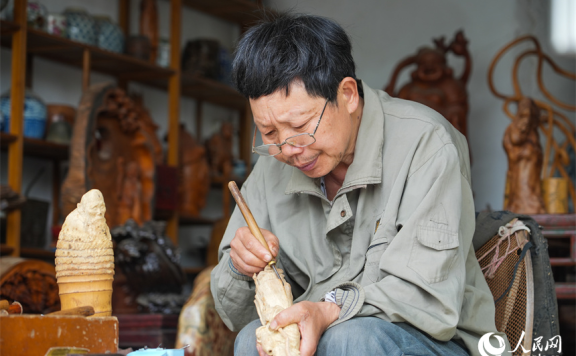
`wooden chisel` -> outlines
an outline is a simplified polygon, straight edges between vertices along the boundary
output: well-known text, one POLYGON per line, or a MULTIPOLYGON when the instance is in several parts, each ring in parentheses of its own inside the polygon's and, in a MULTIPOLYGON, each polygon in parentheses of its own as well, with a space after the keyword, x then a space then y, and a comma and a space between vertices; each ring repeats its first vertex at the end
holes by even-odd
MULTIPOLYGON (((234 181, 230 181, 228 186, 249 228, 252 233, 265 248, 270 252, 270 256, 274 256, 273 255, 264 237, 242 195, 237 185, 234 181)), ((276 262, 274 258, 267 264, 274 270, 276 275, 282 282, 283 285, 285 283, 280 276, 276 268, 276 262)))

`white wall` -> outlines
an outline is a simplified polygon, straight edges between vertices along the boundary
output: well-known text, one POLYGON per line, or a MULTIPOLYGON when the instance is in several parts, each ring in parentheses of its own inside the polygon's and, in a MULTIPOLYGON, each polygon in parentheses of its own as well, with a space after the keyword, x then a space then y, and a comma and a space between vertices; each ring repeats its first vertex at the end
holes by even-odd
MULTIPOLYGON (((59 103, 78 106, 81 96, 82 70, 34 57, 32 89, 47 103, 59 103)), ((203 13, 183 7, 182 15, 181 47, 184 48, 187 40, 198 38, 215 38, 232 51, 239 34, 238 26, 203 13)), ((143 94, 145 104, 149 109, 153 118, 159 126, 158 136, 162 141, 167 131, 168 97, 167 92, 131 82, 129 90, 143 94)), ((118 1, 114 0, 103 1, 83 0, 39 0, 50 12, 61 13, 68 7, 82 7, 92 15, 107 15, 116 23, 118 18, 118 1)), ((40 167, 45 167, 44 179, 40 180, 31 191, 30 197, 51 202, 52 186, 52 165, 49 161, 25 157, 23 172, 23 187, 26 187, 40 167)), ((205 140, 218 130, 222 122, 231 121, 238 127, 239 116, 236 112, 209 104, 204 104, 203 113, 203 129, 202 136, 205 140)), ((182 227, 180 233, 180 244, 185 256, 187 251, 199 245, 205 245, 209 239, 210 228, 202 227, 182 227)), ((195 121, 196 101, 182 96, 180 103, 180 121, 186 124, 188 131, 195 134, 196 128, 195 121)), ((10 88, 11 68, 11 51, 2 47, 0 54, 0 93, 4 93, 10 88)), ((158 7, 161 38, 169 38, 170 8, 168 1, 157 1, 158 7)), ((222 217, 221 192, 217 189, 213 189, 210 194, 210 200, 202 215, 210 217, 222 217)), ((139 12, 139 0, 131 0, 131 34, 138 34, 139 12)), ((7 154, 3 151, 0 156, 0 182, 7 185, 7 154)), ((114 78, 92 72, 91 83, 114 80, 114 78)), ((184 265, 194 265, 199 261, 183 259, 184 265)))
MULTIPOLYGON (((334 19, 343 26, 352 38, 354 56, 357 66, 357 76, 373 88, 383 88, 387 83, 396 64, 406 56, 414 54, 420 46, 433 46, 432 38, 445 37, 449 42, 457 30, 463 29, 468 40, 473 62, 473 69, 468 86, 470 107, 469 116, 469 139, 473 158, 472 173, 476 210, 484 210, 488 205, 495 210, 502 209, 507 159, 501 143, 504 131, 509 122, 501 110, 502 102, 490 93, 487 82, 488 65, 498 50, 510 41, 524 34, 536 35, 546 51, 564 68, 575 72, 575 57, 559 58, 552 53, 549 38, 548 2, 535 0, 437 0, 433 1, 415 0, 358 0, 354 1, 338 0, 268 0, 267 4, 279 10, 320 15, 334 19)), ((563 80, 546 69, 545 81, 550 91, 565 101, 575 103, 574 81, 563 80)), ((511 93, 511 56, 506 56, 497 69, 495 82, 499 90, 511 93)), ((521 68, 526 77, 523 81, 525 93, 540 98, 534 78, 535 61, 526 61, 521 68)), ((461 72, 462 59, 453 57, 448 57, 458 76, 461 72)), ((407 74, 413 69, 407 69, 397 84, 397 88, 407 82, 407 74)), ((574 112, 569 115, 574 121, 574 112)))

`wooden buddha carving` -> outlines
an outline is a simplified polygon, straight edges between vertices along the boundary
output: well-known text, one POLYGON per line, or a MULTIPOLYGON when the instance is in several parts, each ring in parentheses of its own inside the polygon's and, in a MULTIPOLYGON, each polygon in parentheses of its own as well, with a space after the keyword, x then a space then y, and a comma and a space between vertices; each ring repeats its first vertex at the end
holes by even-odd
POLYGON ((519 214, 545 214, 541 190, 541 176, 543 160, 542 148, 539 140, 538 127, 540 119, 540 110, 531 98, 524 97, 519 102, 516 116, 506 130, 504 136, 503 145, 508 157, 507 185, 508 197, 505 209, 519 214))
POLYGON ((456 128, 467 137, 468 96, 465 88, 471 69, 471 58, 467 49, 467 41, 462 31, 459 31, 450 45, 446 47, 443 37, 435 41, 435 48, 424 47, 419 50, 416 55, 403 59, 396 67, 389 83, 384 89, 389 95, 421 103, 441 113, 456 128), (455 55, 465 57, 465 65, 464 70, 460 78, 455 78, 452 69, 447 65, 446 54, 451 51, 455 55), (395 92, 396 80, 401 70, 412 64, 416 64, 416 69, 411 74, 411 81, 403 86, 399 91, 395 92))

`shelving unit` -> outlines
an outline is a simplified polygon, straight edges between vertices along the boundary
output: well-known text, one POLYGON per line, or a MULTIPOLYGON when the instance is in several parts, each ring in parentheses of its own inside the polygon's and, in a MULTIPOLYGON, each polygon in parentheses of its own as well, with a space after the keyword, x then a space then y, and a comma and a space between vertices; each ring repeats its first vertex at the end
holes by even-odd
MULTIPOLYGON (((197 130, 201 133, 202 106, 204 102, 240 111, 240 157, 250 168, 251 122, 251 113, 246 99, 232 88, 222 83, 209 79, 180 73, 180 46, 182 5, 240 25, 243 30, 260 17, 261 3, 247 0, 170 0, 170 45, 171 51, 170 68, 165 68, 127 55, 110 52, 97 47, 56 36, 35 29, 27 28, 26 17, 27 1, 15 1, 13 21, 0 21, 0 45, 12 49, 11 112, 11 122, 10 133, 0 133, 0 147, 8 152, 8 184, 19 194, 22 189, 22 168, 24 156, 36 157, 58 162, 69 159, 69 146, 23 137, 23 106, 26 81, 26 70, 27 56, 35 56, 82 69, 82 89, 90 86, 90 75, 92 71, 116 77, 119 86, 125 88, 132 81, 168 91, 168 142, 167 165, 178 167, 178 140, 180 100, 181 95, 197 100, 197 130)), ((34 255, 37 251, 20 248, 20 211, 9 212, 6 220, 7 234, 6 244, 2 246, 2 253, 8 253, 13 256, 34 255)), ((168 217, 167 234, 177 243, 178 225, 210 225, 215 222, 209 219, 180 217, 175 213, 168 217)), ((128 34, 130 0, 118 0, 120 25, 128 34)), ((60 177, 54 177, 53 202, 58 204, 60 177)), ((226 187, 222 182, 213 182, 212 186, 226 187)), ((56 212, 52 220, 57 223, 59 217, 56 212)), ((224 197, 225 215, 229 213, 226 204, 224 197)))

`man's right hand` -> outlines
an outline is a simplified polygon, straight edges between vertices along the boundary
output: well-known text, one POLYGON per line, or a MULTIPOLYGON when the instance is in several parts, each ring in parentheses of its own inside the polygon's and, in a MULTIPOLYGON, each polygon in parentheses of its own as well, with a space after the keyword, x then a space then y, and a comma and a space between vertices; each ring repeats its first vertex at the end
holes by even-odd
POLYGON ((230 255, 234 267, 241 273, 245 275, 250 276, 263 270, 269 261, 275 258, 278 254, 279 244, 278 238, 268 230, 261 229, 262 234, 267 242, 272 254, 262 245, 250 231, 248 227, 242 227, 237 230, 235 235, 230 244, 231 248, 230 255))

